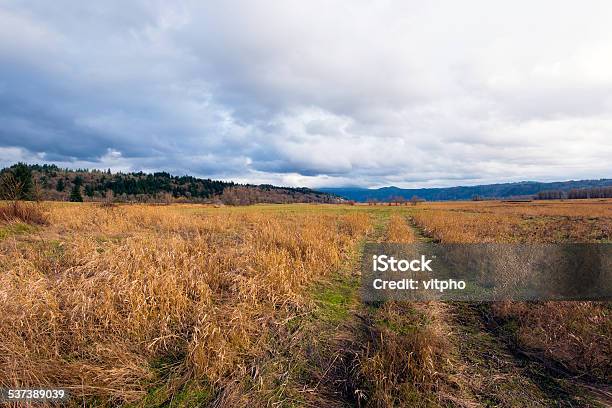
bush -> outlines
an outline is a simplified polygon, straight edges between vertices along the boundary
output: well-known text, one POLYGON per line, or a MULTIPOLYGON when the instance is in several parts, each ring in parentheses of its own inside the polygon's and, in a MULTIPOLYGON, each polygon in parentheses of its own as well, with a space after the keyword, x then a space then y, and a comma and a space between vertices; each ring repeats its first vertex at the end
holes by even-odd
POLYGON ((4 169, 0 178, 0 196, 2 199, 13 200, 30 200, 34 199, 34 185, 31 171, 28 166, 23 163, 19 163, 8 169, 4 169))
POLYGON ((0 221, 21 221, 30 224, 44 225, 48 223, 48 219, 46 213, 42 210, 41 206, 35 203, 29 203, 18 201, 11 202, 0 207, 0 221))

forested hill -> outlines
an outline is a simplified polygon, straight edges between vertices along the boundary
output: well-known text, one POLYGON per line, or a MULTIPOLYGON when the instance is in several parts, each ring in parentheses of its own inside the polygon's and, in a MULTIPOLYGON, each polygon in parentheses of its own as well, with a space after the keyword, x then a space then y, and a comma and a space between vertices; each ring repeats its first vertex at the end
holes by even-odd
POLYGON ((529 198, 536 197, 539 193, 547 191, 559 191, 568 192, 573 190, 599 188, 612 186, 612 179, 602 179, 598 180, 588 180, 553 182, 544 183, 531 181, 510 183, 470 186, 463 186, 443 188, 432 188, 404 189, 396 187, 387 187, 376 189, 354 188, 322 188, 321 191, 338 195, 349 200, 364 202, 369 200, 388 201, 394 198, 401 197, 405 199, 409 199, 416 196, 429 201, 463 200, 495 198, 529 198))
POLYGON ((146 173, 141 172, 121 173, 113 173, 109 170, 66 169, 53 165, 29 165, 20 163, 0 170, 4 185, 0 185, 0 190, 6 190, 7 179, 19 179, 24 186, 23 198, 30 199, 37 195, 39 199, 50 200, 94 201, 111 200, 118 202, 212 202, 233 204, 316 202, 339 202, 343 200, 333 195, 304 188, 279 187, 270 185, 246 185, 189 176, 174 176, 166 172, 146 173))

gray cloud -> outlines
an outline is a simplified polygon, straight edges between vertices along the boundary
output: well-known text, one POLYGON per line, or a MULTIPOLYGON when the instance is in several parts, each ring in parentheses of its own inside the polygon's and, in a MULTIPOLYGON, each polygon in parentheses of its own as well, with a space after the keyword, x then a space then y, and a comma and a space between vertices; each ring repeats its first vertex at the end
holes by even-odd
POLYGON ((61 0, 52 3, 0 1, 0 164, 19 160, 55 162, 59 165, 137 170, 162 170, 244 181, 316 186, 343 185, 449 185, 532 179, 549 180, 611 175, 612 134, 612 33, 609 2, 516 2, 502 6, 483 1, 426 3, 413 1, 358 2, 352 1, 174 2, 110 1, 100 4, 61 0))

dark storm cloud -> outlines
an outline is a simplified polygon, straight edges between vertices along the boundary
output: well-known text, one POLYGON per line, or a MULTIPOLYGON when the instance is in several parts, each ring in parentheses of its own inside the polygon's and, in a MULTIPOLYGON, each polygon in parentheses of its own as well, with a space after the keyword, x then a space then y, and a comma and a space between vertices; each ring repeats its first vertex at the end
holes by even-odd
POLYGON ((612 58, 609 49, 612 33, 606 17, 611 10, 609 3, 595 0, 587 7, 576 3, 522 2, 502 5, 481 1, 428 4, 420 2, 299 2, 112 1, 97 3, 60 0, 53 2, 0 0, 0 164, 21 160, 55 162, 62 165, 137 170, 161 170, 244 181, 300 185, 440 185, 524 179, 556 179, 610 176, 612 119, 612 58))

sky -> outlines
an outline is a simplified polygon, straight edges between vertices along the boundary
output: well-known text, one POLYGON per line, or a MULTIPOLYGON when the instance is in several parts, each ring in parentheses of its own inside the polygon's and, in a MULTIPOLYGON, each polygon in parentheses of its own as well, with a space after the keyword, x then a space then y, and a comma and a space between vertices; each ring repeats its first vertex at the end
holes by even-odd
POLYGON ((161 171, 242 182, 314 187, 351 186, 374 187, 386 186, 415 187, 466 185, 528 180, 550 181, 612 177, 612 3, 608 1, 412 1, 333 0, 233 1, 54 1, 0 0, 0 166, 20 161, 56 164, 63 167, 107 169, 118 171, 161 171))

